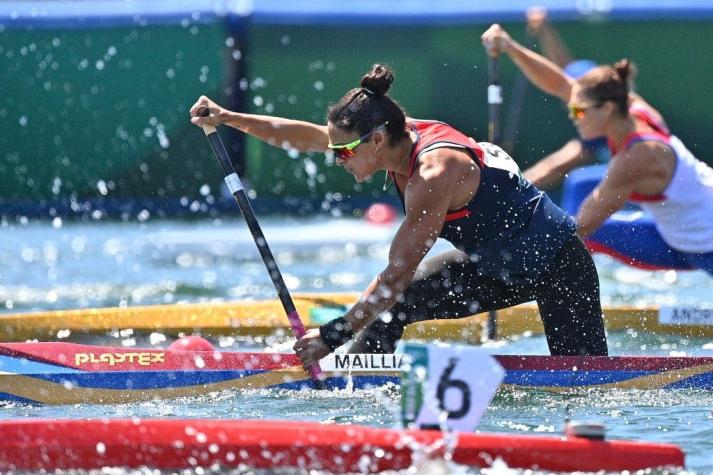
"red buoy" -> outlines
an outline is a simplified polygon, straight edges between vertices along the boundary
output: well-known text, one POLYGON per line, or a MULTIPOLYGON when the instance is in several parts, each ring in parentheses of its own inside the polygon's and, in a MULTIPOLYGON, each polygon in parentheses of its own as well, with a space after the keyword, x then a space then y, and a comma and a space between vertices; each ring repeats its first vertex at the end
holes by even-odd
POLYGON ((372 224, 389 224, 394 222, 396 218, 396 211, 393 206, 383 203, 374 203, 368 207, 364 215, 366 221, 372 224))
POLYGON ((197 335, 190 335, 181 338, 173 342, 168 348, 169 350, 180 351, 215 351, 214 346, 209 341, 202 337, 197 335))

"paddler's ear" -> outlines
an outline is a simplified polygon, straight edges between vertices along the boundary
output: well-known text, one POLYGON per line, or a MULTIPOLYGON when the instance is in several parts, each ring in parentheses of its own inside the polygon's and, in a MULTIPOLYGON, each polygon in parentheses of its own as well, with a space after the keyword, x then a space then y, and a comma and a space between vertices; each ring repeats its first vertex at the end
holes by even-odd
POLYGON ((374 144, 374 148, 376 152, 379 152, 381 148, 385 146, 387 142, 387 137, 385 132, 381 130, 374 132, 372 136, 372 140, 374 144))

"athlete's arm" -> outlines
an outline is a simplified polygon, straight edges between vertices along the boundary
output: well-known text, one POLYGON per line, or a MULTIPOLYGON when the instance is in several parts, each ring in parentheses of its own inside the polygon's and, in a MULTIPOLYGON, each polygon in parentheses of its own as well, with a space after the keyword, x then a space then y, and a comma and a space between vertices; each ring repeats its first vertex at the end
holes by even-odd
MULTIPOLYGON (((448 149, 437 149, 420 156, 420 165, 406 186, 405 193, 406 216, 395 236, 390 249, 388 265, 371 283, 354 306, 342 317, 350 332, 356 333, 372 321, 382 312, 392 307, 410 284, 420 262, 433 245, 443 226, 447 211, 451 205, 453 193, 462 182, 463 176, 446 166, 455 153, 465 153, 448 149)), ((320 329, 311 329, 293 347, 306 368, 317 362, 331 351, 329 346, 322 338, 320 329)))
POLYGON ((309 122, 269 116, 239 113, 225 109, 206 97, 202 95, 197 102, 191 107, 190 112, 192 117, 191 122, 199 126, 207 124, 212 125, 218 125, 222 124, 230 126, 249 134, 272 145, 286 149, 293 148, 301 152, 312 151, 325 151, 329 141, 327 127, 309 122), (200 106, 207 106, 211 114, 207 117, 199 117, 197 111, 200 106))
POLYGON ((636 190, 640 183, 641 177, 646 175, 647 160, 650 164, 650 157, 647 150, 637 144, 628 151, 625 155, 612 160, 603 179, 584 201, 579 210, 576 218, 577 226, 577 232, 583 239, 596 230, 611 215, 622 208, 631 194, 636 190))
POLYGON ((431 151, 421 156, 419 166, 405 188, 405 218, 395 236, 390 249, 388 265, 367 288, 358 302, 345 316, 355 333, 372 321, 382 312, 394 306, 399 298, 411 283, 419 263, 434 244, 444 224, 446 214, 453 199, 453 190, 456 189, 459 177, 446 165, 455 153, 466 153, 443 148, 431 151))
POLYGON ((524 176, 533 184, 540 189, 547 190, 560 185, 568 172, 575 168, 588 164, 592 162, 592 156, 591 152, 585 150, 580 140, 575 138, 568 142, 558 150, 545 157, 524 172, 524 176))
POLYGON ((493 24, 481 37, 482 42, 489 54, 497 54, 502 52, 507 53, 529 80, 537 87, 545 92, 561 99, 565 102, 569 101, 574 80, 555 64, 543 56, 523 46, 511 38, 509 34, 498 24, 493 24))
POLYGON ((528 32, 537 39, 544 56, 561 68, 572 62, 572 56, 553 24, 549 21, 546 8, 537 6, 528 9, 526 13, 528 32))

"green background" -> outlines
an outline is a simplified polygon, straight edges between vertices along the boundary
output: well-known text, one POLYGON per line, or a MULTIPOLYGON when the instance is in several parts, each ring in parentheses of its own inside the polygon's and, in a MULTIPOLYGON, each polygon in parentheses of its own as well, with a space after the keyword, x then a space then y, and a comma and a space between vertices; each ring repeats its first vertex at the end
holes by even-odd
MULTIPOLYGON (((391 93, 413 117, 446 121, 479 140, 487 139, 487 59, 478 39, 488 24, 437 26, 368 26, 346 25, 289 26, 244 23, 239 30, 223 20, 216 23, 55 29, 4 29, 0 52, 1 95, 0 100, 0 205, 18 201, 84 200, 97 197, 170 198, 193 199, 218 190, 223 179, 199 130, 188 122, 188 109, 201 93, 253 113, 264 113, 324 123, 326 108, 354 86, 375 61, 392 65, 397 75, 391 93)), ((557 27, 575 57, 610 63, 627 56, 638 65, 637 91, 663 113, 670 127, 700 159, 710 161, 713 137, 709 132, 713 70, 706 48, 713 43, 713 24, 706 21, 606 22, 558 22, 557 27)), ((245 177, 256 198, 321 200, 338 192, 345 198, 377 198, 381 193, 381 176, 362 186, 322 154, 292 154, 249 138, 243 149, 236 132, 221 130, 237 158, 245 167, 245 177)), ((528 87, 512 155, 525 168, 575 135, 561 102, 528 87)), ((502 126, 510 106, 510 95, 518 73, 509 59, 500 61, 504 96, 502 126)), ((515 38, 528 43, 522 23, 504 25, 515 38)))

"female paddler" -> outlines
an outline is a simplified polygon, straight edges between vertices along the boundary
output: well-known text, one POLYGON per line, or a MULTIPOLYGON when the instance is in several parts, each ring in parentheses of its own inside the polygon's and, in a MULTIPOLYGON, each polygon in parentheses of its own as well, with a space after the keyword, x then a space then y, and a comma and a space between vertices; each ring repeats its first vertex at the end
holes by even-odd
POLYGON ((607 348, 600 302, 598 275, 591 256, 576 233, 575 223, 543 193, 523 178, 515 162, 498 146, 476 141, 441 121, 408 119, 403 110, 387 93, 395 77, 389 67, 377 64, 361 79, 360 87, 352 89, 328 109, 326 125, 269 116, 244 114, 227 110, 202 96, 191 109, 193 124, 229 125, 267 142, 306 151, 332 151, 337 163, 361 183, 383 169, 395 185, 406 215, 393 240, 386 268, 373 279, 357 302, 345 315, 310 331, 293 346, 305 366, 309 366, 357 336, 349 351, 361 353, 392 353, 407 324, 424 320, 465 317, 476 313, 505 308, 533 300, 537 302, 551 355, 607 355, 607 348), (454 244, 454 250, 423 260, 439 236, 454 244), (209 117, 198 117, 198 107, 208 106, 209 117))

